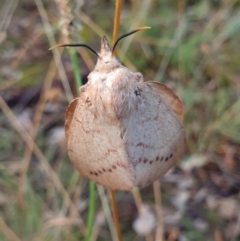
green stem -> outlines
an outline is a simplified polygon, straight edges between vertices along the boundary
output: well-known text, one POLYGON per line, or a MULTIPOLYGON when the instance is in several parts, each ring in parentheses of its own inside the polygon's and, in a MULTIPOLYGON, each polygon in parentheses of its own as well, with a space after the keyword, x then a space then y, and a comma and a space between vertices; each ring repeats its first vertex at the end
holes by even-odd
POLYGON ((89 182, 89 208, 88 212, 87 229, 87 233, 85 237, 85 241, 89 241, 90 239, 93 227, 94 214, 95 208, 95 186, 94 182, 90 181, 89 182))
POLYGON ((80 71, 78 63, 78 58, 76 50, 72 49, 69 49, 69 52, 72 64, 73 64, 73 72, 74 74, 75 84, 77 91, 78 96, 79 94, 79 89, 82 85, 82 81, 81 78, 80 71))
MULTIPOLYGON (((89 182, 89 206, 87 224, 87 232, 85 236, 85 241, 89 241, 90 239, 93 227, 94 214, 95 208, 95 186, 94 182, 90 181, 89 182)), ((77 90, 78 96, 80 95, 79 90, 79 89, 82 85, 82 83, 79 66, 77 53, 76 50, 72 49, 69 49, 69 53, 73 67, 73 69, 75 84, 77 90)))

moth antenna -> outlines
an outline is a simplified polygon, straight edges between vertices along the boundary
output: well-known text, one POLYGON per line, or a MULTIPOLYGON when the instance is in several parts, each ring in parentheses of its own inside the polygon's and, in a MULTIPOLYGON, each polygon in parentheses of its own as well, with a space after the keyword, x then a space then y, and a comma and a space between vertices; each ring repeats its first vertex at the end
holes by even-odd
POLYGON ((140 27, 134 30, 119 37, 114 44, 112 50, 112 54, 113 54, 116 47, 119 41, 124 38, 137 32, 142 30, 149 29, 152 27, 144 26, 142 27, 140 27))
POLYGON ((55 48, 62 47, 85 47, 91 51, 96 55, 99 57, 99 54, 93 49, 89 46, 85 44, 58 44, 54 46, 48 49, 51 50, 55 48))

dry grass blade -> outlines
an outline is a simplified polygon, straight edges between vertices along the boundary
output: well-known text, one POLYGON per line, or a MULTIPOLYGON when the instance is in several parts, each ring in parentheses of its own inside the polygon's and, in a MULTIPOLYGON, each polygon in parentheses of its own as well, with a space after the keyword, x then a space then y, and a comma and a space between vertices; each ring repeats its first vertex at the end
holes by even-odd
MULTIPOLYGON (((137 12, 136 16, 132 22, 131 20, 131 26, 130 24, 129 29, 134 29, 137 27, 142 25, 141 23, 146 16, 147 16, 148 10, 149 10, 152 3, 152 0, 143 0, 145 1, 141 1, 141 5, 139 8, 139 2, 136 1, 135 4, 135 11, 137 12)), ((134 36, 132 36, 125 40, 121 49, 121 53, 124 57, 125 56, 129 48, 131 43, 134 36)))
POLYGON ((96 23, 86 14, 85 13, 80 11, 78 17, 79 15, 80 20, 93 30, 98 36, 99 34, 99 37, 102 37, 104 34, 108 39, 110 36, 106 34, 104 30, 96 23))
POLYGON ((113 219, 116 231, 118 239, 118 241, 122 241, 122 236, 120 228, 119 220, 118 218, 117 207, 115 197, 114 191, 110 190, 109 189, 110 199, 110 200, 112 212, 113 219))
POLYGON ((14 69, 18 67, 20 63, 20 62, 26 55, 28 50, 35 46, 34 45, 34 44, 40 37, 44 32, 42 29, 36 29, 33 34, 27 41, 28 42, 24 43, 23 47, 19 50, 18 51, 15 58, 14 59, 11 63, 11 67, 14 69))
MULTIPOLYGON (((134 198, 135 203, 137 207, 140 218, 141 218, 142 214, 141 210, 142 208, 142 200, 141 195, 138 188, 134 188, 132 191, 132 194, 134 198)), ((146 241, 153 241, 153 238, 151 234, 145 234, 145 237, 146 241)))
MULTIPOLYGON (((240 216, 238 216, 238 219, 236 221, 236 225, 234 230, 232 231, 235 233, 237 233, 237 231, 239 228, 237 227, 240 227, 240 216)), ((230 241, 234 241, 235 238, 233 236, 230 241)))
POLYGON ((2 90, 9 88, 18 82, 20 80, 14 80, 16 79, 12 80, 8 80, 7 82, 1 83, 0 87, 0 91, 4 91, 2 90))
POLYGON ((82 59, 83 59, 86 64, 86 65, 90 71, 93 69, 95 64, 93 60, 91 59, 89 54, 86 49, 80 48, 77 50, 79 54, 80 54, 82 59))
MULTIPOLYGON (((42 117, 42 116, 45 106, 47 100, 47 96, 51 87, 54 77, 56 73, 56 65, 54 60, 51 61, 51 62, 45 78, 41 92, 40 98, 37 104, 34 114, 32 127, 29 134, 31 136, 32 140, 35 140, 39 127, 42 117)), ((31 158, 34 146, 34 142, 32 141, 30 146, 26 146, 23 159, 22 160, 22 169, 21 178, 19 184, 19 190, 22 192, 20 197, 18 197, 22 200, 19 202, 23 205, 25 204, 24 199, 25 194, 26 192, 25 188, 27 187, 26 182, 27 184, 27 172, 31 158)))
POLYGON ((62 23, 61 30, 62 35, 64 44, 65 43, 68 43, 72 41, 70 34, 70 26, 72 19, 71 9, 69 7, 69 0, 54 0, 56 3, 58 7, 60 14, 62 23))
POLYGON ((155 201, 155 205, 157 217, 156 233, 155 240, 158 241, 164 241, 163 223, 162 220, 162 212, 161 195, 161 188, 160 181, 158 180, 153 183, 154 197, 155 201))
MULTIPOLYGON (((121 13, 122 1, 120 0, 116 0, 115 5, 114 21, 113 32, 113 44, 117 41, 119 32, 120 18, 121 13)), ((116 56, 116 51, 115 52, 114 50, 113 55, 116 56)))
POLYGON ((161 82, 163 77, 166 72, 167 67, 169 63, 171 57, 173 53, 176 49, 183 34, 186 28, 186 24, 184 20, 181 20, 179 24, 177 29, 176 29, 174 34, 168 45, 158 69, 154 78, 155 81, 157 81, 161 82))
POLYGON ((1 217, 0 218, 0 229, 2 233, 6 238, 7 240, 16 241, 21 241, 16 235, 7 225, 1 217))
POLYGON ((221 232, 217 227, 214 231, 214 241, 224 241, 223 237, 222 236, 221 232))
POLYGON ((1 14, 0 31, 1 32, 6 30, 7 29, 12 17, 15 10, 18 4, 18 0, 12 0, 10 1, 5 1, 5 4, 2 9, 1 14))
MULTIPOLYGON (((212 44, 210 49, 212 51, 217 48, 219 49, 222 43, 220 36, 221 34, 221 30, 218 34, 214 34, 214 29, 219 25, 223 25, 221 26, 222 30, 224 28, 226 24, 225 20, 228 19, 230 20, 232 16, 231 15, 231 10, 236 1, 237 0, 234 1, 223 1, 223 5, 221 7, 212 17, 206 24, 203 30, 202 31, 202 35, 208 34, 212 34, 213 35, 213 39, 211 40, 212 44)), ((211 61, 215 61, 215 54, 210 54, 203 56, 203 57, 198 63, 196 70, 198 73, 203 63, 211 61)), ((204 77, 205 76, 201 75, 200 74, 199 79, 204 77)))
POLYGON ((78 226, 81 225, 81 220, 78 218, 67 218, 65 217, 63 218, 60 217, 58 218, 51 219, 46 222, 45 223, 43 229, 45 230, 49 229, 53 227, 60 226, 65 226, 70 225, 68 226, 74 225, 78 226))
POLYGON ((109 227, 111 234, 112 240, 114 241, 118 241, 116 231, 113 224, 113 220, 111 215, 111 211, 109 205, 108 200, 105 194, 103 186, 97 185, 97 187, 100 199, 101 199, 102 205, 103 210, 109 227))
MULTIPOLYGON (((40 150, 31 137, 25 130, 19 122, 15 115, 7 105, 5 101, 3 100, 1 96, 0 97, 0 107, 6 116, 13 127, 14 127, 21 137, 26 143, 29 149, 33 144, 33 152, 36 156, 49 176, 52 180, 53 185, 58 191, 61 195, 66 206, 70 206, 71 208, 75 210, 75 213, 78 213, 78 211, 74 204, 72 202, 68 194, 54 171, 49 164, 47 160, 40 150)), ((80 226, 83 233, 85 233, 85 226, 80 216, 78 216, 81 221, 81 225, 80 226)))
MULTIPOLYGON (((34 140, 38 131, 38 130, 42 116, 46 102, 47 98, 47 94, 52 84, 56 71, 56 66, 54 61, 53 60, 50 64, 49 69, 45 78, 39 101, 37 105, 33 119, 33 123, 32 128, 30 132, 30 135, 32 138, 34 140)), ((34 142, 32 142, 30 147, 26 147, 24 155, 22 162, 22 178, 23 178, 22 182, 22 186, 26 186, 24 184, 26 180, 26 174, 29 164, 33 149, 34 145, 34 142)))
MULTIPOLYGON (((53 50, 54 59, 58 68, 59 74, 62 81, 63 85, 68 101, 71 102, 73 98, 73 97, 68 80, 68 79, 64 70, 63 64, 62 64, 59 52, 56 48, 55 50, 53 50)), ((51 26, 50 25, 47 14, 44 8, 43 4, 41 0, 35 0, 35 2, 38 8, 38 10, 40 14, 48 40, 50 44, 50 46, 52 46, 56 45, 56 41, 55 41, 51 26)))

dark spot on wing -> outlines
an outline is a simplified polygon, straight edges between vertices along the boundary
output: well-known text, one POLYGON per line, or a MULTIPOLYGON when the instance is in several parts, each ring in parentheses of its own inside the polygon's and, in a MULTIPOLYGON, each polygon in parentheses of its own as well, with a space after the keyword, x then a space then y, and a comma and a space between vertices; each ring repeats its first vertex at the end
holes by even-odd
POLYGON ((153 162, 154 161, 150 161, 149 164, 152 164, 153 162))
POLYGON ((93 175, 98 176, 98 173, 96 172, 93 173, 95 174, 93 175))
POLYGON ((113 164, 112 168, 115 169, 118 167, 114 165, 113 164))
POLYGON ((112 172, 112 169, 108 169, 108 172, 112 172))
POLYGON ((94 174, 91 170, 90 173, 92 176, 94 174))
POLYGON ((148 161, 145 157, 143 162, 145 163, 149 162, 148 161))
POLYGON ((156 161, 159 161, 159 156, 157 156, 156 159, 156 161))
POLYGON ((141 92, 142 90, 138 88, 138 89, 134 91, 134 94, 137 96, 141 96, 141 92))
POLYGON ((170 158, 174 155, 171 153, 172 154, 168 157, 170 158))
POLYGON ((166 156, 165 161, 168 161, 169 158, 167 157, 166 156))
POLYGON ((105 172, 106 172, 106 169, 103 168, 102 171, 105 172))

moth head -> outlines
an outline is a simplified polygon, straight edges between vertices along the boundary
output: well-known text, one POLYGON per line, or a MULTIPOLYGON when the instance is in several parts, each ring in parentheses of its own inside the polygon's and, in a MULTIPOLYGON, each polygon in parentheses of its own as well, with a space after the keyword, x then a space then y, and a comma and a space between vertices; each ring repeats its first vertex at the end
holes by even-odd
POLYGON ((49 50, 51 50, 57 47, 85 47, 89 49, 91 51, 98 56, 98 60, 94 70, 97 71, 109 72, 116 68, 122 66, 119 62, 115 57, 116 48, 119 41, 124 38, 137 32, 141 30, 148 29, 151 27, 141 27, 137 29, 130 32, 119 37, 114 44, 112 50, 109 46, 106 37, 104 36, 101 41, 101 46, 100 53, 98 53, 93 49, 87 45, 85 44, 58 44, 50 48, 49 50))
POLYGON ((96 71, 105 72, 109 72, 116 68, 121 66, 121 65, 118 60, 114 57, 112 50, 109 46, 109 45, 105 36, 103 36, 103 37, 101 40, 101 46, 100 53, 98 53, 98 60, 94 70, 96 71))

